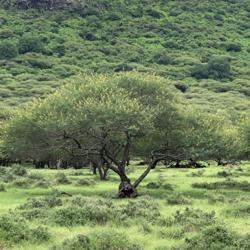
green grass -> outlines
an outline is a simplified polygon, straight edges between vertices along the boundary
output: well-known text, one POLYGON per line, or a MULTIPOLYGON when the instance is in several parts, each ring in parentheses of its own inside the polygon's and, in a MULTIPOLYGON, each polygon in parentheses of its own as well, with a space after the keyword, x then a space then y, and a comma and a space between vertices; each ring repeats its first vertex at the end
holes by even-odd
MULTIPOLYGON (((139 193, 141 197, 151 197, 155 203, 159 204, 159 209, 162 217, 171 217, 178 210, 182 211, 187 207, 196 209, 200 209, 204 212, 215 211, 217 223, 224 223, 226 227, 245 235, 250 232, 250 219, 249 215, 235 216, 232 211, 248 204, 250 199, 250 192, 233 189, 229 189, 209 190, 192 188, 192 183, 208 182, 209 183, 226 180, 226 178, 216 176, 218 172, 222 169, 218 167, 210 167, 205 169, 204 173, 197 177, 192 174, 200 170, 190 169, 166 169, 162 166, 153 171, 138 189, 139 193), (167 198, 177 194, 177 193, 187 198, 192 204, 171 205, 167 203, 167 198), (173 191, 164 188, 154 189, 150 189, 146 188, 147 183, 154 182, 158 182, 159 180, 172 185, 173 191), (222 195, 224 200, 223 202, 218 201, 214 202, 209 201, 208 197, 222 195)), ((31 227, 44 224, 48 227, 50 234, 53 235, 49 241, 41 243, 27 241, 7 247, 6 249, 23 249, 27 250, 36 249, 48 249, 48 246, 61 243, 65 239, 71 238, 78 234, 86 234, 102 230, 107 231, 114 227, 118 231, 126 233, 132 241, 137 242, 144 246, 144 249, 152 250, 161 247, 166 247, 177 246, 184 242, 185 238, 198 234, 199 230, 192 230, 180 233, 184 228, 180 225, 173 225, 168 227, 153 223, 148 223, 146 219, 139 217, 134 220, 130 220, 125 224, 109 221, 105 224, 91 223, 87 223, 83 226, 63 227, 53 222, 40 219, 29 222, 31 227), (149 228, 148 232, 142 229, 144 224, 149 228)), ((13 183, 6 183, 6 192, 0 192, 0 214, 8 213, 10 209, 14 209, 26 202, 27 198, 36 197, 45 197, 52 192, 53 188, 75 195, 79 195, 93 199, 96 197, 112 197, 112 201, 115 206, 123 206, 128 200, 120 200, 116 198, 117 188, 120 182, 115 175, 110 172, 109 180, 105 181, 99 181, 98 176, 94 176, 87 170, 39 170, 29 169, 29 173, 38 173, 42 175, 50 181, 50 188, 35 188, 31 186, 27 188, 23 188, 13 187, 13 183), (58 171, 65 173, 71 183, 67 185, 57 185, 55 182, 55 176, 58 171), (94 179, 95 185, 82 187, 76 186, 76 181, 82 178, 94 179), (79 176, 73 176, 72 172, 82 172, 83 174, 79 176)), ((237 171, 238 167, 228 170, 225 166, 223 169, 232 173, 231 179, 239 181, 246 181, 250 178, 246 175, 250 174, 248 162, 240 167, 244 170, 242 171, 237 171)), ((142 170, 142 167, 131 166, 131 169, 135 169, 131 174, 131 179, 135 179, 142 170)), ((153 212, 149 210, 148 213, 153 212)))

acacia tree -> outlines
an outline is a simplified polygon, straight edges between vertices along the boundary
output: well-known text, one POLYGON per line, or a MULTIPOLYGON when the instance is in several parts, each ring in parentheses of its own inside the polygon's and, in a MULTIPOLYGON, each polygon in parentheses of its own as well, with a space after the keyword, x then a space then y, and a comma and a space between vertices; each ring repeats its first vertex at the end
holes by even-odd
POLYGON ((70 83, 45 100, 37 101, 22 114, 18 116, 10 122, 6 134, 7 145, 13 145, 12 152, 23 155, 34 154, 31 157, 57 155, 69 157, 87 159, 100 169, 104 166, 119 175, 121 181, 119 189, 119 197, 125 197, 136 196, 136 189, 141 182, 156 165, 160 161, 169 157, 169 148, 172 139, 171 134, 177 119, 177 109, 175 105, 176 101, 174 94, 175 89, 169 85, 168 81, 158 77, 147 75, 141 75, 137 73, 127 73, 110 77, 100 76, 86 76, 79 82, 70 83), (148 167, 133 184, 126 173, 126 167, 131 155, 140 155, 147 159, 148 167))
POLYGON ((6 124, 11 117, 13 113, 13 110, 9 107, 3 104, 1 104, 0 107, 0 165, 4 165, 4 166, 9 164, 10 162, 9 158, 4 147, 4 144, 3 137, 6 125, 6 124))
POLYGON ((214 113, 207 113, 202 111, 204 110, 191 107, 186 107, 181 126, 184 129, 180 132, 182 139, 183 146, 182 147, 184 154, 183 154, 185 159, 192 158, 195 160, 204 160, 204 161, 213 159, 219 162, 224 161, 232 161, 236 160, 240 158, 243 151, 244 145, 243 147, 244 135, 240 131, 238 125, 234 123, 229 115, 224 111, 218 111, 214 113))

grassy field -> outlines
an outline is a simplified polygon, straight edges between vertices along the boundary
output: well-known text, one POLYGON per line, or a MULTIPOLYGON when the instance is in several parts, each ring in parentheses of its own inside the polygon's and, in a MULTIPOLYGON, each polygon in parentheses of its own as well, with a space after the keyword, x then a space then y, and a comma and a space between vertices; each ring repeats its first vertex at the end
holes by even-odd
MULTIPOLYGON (((191 249, 194 240, 198 238, 200 242, 204 241, 203 247, 207 244, 202 237, 204 230, 218 228, 223 229, 223 237, 217 245, 215 237, 215 247, 206 249, 248 249, 249 241, 246 235, 250 232, 250 185, 248 181, 250 176, 250 165, 246 163, 232 168, 211 166, 201 170, 197 169, 167 169, 162 166, 152 172, 139 188, 139 197, 132 200, 117 199, 116 195, 119 181, 111 172, 107 181, 101 181, 88 170, 36 170, 27 168, 27 173, 21 166, 15 166, 11 169, 0 168, 0 238, 0 249, 21 249, 25 250, 60 249, 109 249, 109 240, 117 243, 111 242, 113 249, 191 249), (226 244, 233 244, 225 240, 221 248, 216 248, 225 238, 227 234, 242 240, 231 248, 225 248, 226 244), (89 248, 81 246, 82 238, 73 238, 79 234, 88 236, 90 240, 89 248), (130 246, 126 248, 122 245, 124 241, 130 246), (74 195, 71 197, 60 192, 64 192, 74 195), (122 236, 123 240, 115 240, 122 236)), ((142 167, 136 167, 132 165, 129 169, 132 180, 142 171, 142 167)), ((202 249, 202 246, 197 246, 192 249, 202 249)))

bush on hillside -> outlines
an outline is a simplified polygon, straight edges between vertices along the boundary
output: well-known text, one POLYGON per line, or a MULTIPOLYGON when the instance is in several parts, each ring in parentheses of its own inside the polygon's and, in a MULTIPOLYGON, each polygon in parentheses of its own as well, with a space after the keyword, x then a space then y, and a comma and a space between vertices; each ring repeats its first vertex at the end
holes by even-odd
POLYGON ((229 52, 240 52, 241 50, 241 44, 237 43, 227 43, 225 46, 226 50, 229 52))
POLYGON ((19 41, 18 50, 19 48, 19 53, 23 54, 28 52, 32 52, 41 53, 44 51, 44 46, 40 38, 31 34, 25 34, 19 41))
POLYGON ((12 42, 8 41, 6 41, 1 43, 0 44, 0 59, 8 59, 15 58, 18 54, 17 46, 12 42))
POLYGON ((226 78, 230 78, 232 74, 231 73, 231 69, 229 61, 225 58, 221 57, 215 57, 211 59, 210 59, 208 63, 206 64, 199 64, 194 67, 191 72, 191 76, 195 77, 197 79, 207 79, 209 78, 217 80, 221 80, 226 78))

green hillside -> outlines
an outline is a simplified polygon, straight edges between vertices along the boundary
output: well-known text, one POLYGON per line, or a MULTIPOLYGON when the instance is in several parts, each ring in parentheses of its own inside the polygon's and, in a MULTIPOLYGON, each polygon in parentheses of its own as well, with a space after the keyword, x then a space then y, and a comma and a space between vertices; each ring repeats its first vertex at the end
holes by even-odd
POLYGON ((134 70, 152 72, 170 79, 185 97, 188 101, 202 106, 207 109, 224 108, 241 112, 249 110, 250 104, 250 6, 248 0, 196 0, 190 1, 172 0, 119 0, 73 1, 68 3, 61 1, 28 1, 11 0, 2 2, 0 13, 0 102, 13 106, 19 105, 28 101, 35 97, 43 97, 73 77, 85 72, 111 73, 134 70))

